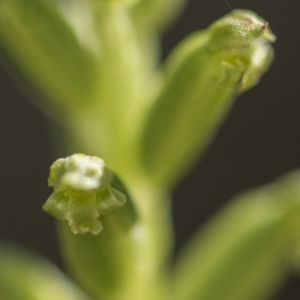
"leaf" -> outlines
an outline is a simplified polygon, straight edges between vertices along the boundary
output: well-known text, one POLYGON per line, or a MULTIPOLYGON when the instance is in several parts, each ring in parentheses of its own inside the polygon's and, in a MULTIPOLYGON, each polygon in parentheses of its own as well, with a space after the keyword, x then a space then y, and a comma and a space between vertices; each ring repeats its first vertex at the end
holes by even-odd
POLYGON ((28 1, 18 0, 0 0, 0 44, 2 52, 14 66, 14 70, 19 72, 32 89, 44 98, 44 103, 38 102, 40 106, 60 112, 68 107, 82 104, 89 99, 93 91, 95 66, 97 59, 95 55, 98 45, 97 38, 93 35, 93 31, 84 22, 84 15, 88 20, 92 16, 85 16, 92 13, 82 4, 81 23, 78 24, 78 17, 71 8, 62 2, 42 0, 32 0, 28 1), (64 13, 66 9, 70 12, 67 17, 64 13))
POLYGON ((293 254, 299 246, 300 210, 300 173, 296 172, 271 185, 251 191, 234 199, 218 214, 209 223, 204 229, 199 231, 183 250, 178 259, 175 275, 175 299, 182 300, 198 300, 202 299, 211 300, 256 300, 267 299, 280 287, 292 265, 291 262, 293 254))
POLYGON ((73 283, 55 267, 47 261, 34 255, 13 247, 1 245, 0 250, 0 298, 4 300, 71 300, 89 300, 90 298, 86 295, 73 283))

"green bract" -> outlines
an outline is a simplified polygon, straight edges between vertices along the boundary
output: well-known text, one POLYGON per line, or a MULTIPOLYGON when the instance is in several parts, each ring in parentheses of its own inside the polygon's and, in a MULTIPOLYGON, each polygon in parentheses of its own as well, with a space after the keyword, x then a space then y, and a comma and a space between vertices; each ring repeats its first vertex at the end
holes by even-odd
POLYGON ((199 153, 203 151, 214 135, 217 128, 227 113, 234 99, 240 92, 250 88, 257 83, 262 74, 267 70, 273 57, 273 50, 269 43, 275 39, 268 27, 267 23, 251 12, 237 10, 219 20, 210 26, 208 30, 194 33, 179 45, 173 52, 163 68, 159 87, 152 98, 149 106, 141 136, 142 159, 151 179, 169 186, 174 184, 199 153))

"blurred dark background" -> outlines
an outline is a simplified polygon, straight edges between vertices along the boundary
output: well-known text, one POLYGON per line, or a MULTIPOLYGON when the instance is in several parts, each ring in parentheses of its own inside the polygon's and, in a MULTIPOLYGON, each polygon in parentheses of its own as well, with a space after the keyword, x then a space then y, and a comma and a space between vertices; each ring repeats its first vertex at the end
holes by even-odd
MULTIPOLYGON (((176 231, 176 245, 177 249, 187 240, 200 225, 204 223, 233 196, 247 189, 267 183, 285 172, 300 167, 300 103, 299 99, 300 87, 299 81, 300 63, 300 24, 299 20, 300 2, 293 0, 280 1, 260 0, 229 0, 231 7, 249 9, 255 11, 267 20, 278 39, 275 45, 276 59, 270 71, 257 87, 240 97, 220 131, 217 138, 208 150, 204 158, 196 164, 194 168, 174 191, 174 219, 176 231)), ((54 220, 40 209, 50 193, 47 183, 49 165, 57 158, 52 143, 49 130, 50 121, 43 116, 30 102, 2 67, 0 73, 0 240, 12 242, 41 253, 56 263, 61 264, 55 236, 54 220)), ((229 12, 229 8, 223 0, 190 0, 184 13, 173 28, 167 33, 163 41, 163 52, 164 56, 185 36, 191 32, 206 27, 216 19, 229 12)), ((293 300, 300 299, 300 279, 292 275, 275 300, 293 300)))

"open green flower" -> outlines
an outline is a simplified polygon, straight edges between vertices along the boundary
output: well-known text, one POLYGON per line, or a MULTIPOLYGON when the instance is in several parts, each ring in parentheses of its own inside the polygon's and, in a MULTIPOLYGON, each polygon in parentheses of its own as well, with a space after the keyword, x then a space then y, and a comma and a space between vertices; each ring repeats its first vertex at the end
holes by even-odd
POLYGON ((53 163, 50 169, 50 175, 48 181, 49 186, 53 186, 54 191, 42 208, 59 220, 67 220, 73 233, 76 234, 83 234, 89 232, 95 235, 99 234, 103 228, 102 224, 99 219, 100 214, 105 214, 122 206, 126 201, 125 195, 110 186, 113 176, 112 172, 107 169, 103 160, 97 157, 91 156, 87 156, 83 154, 75 154, 63 159, 59 159, 53 163))

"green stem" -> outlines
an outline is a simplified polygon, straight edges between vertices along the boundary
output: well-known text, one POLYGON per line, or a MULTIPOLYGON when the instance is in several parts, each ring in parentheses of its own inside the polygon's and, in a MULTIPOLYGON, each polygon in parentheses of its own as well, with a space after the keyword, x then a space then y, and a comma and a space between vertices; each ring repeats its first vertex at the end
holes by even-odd
POLYGON ((102 218, 104 230, 98 236, 84 235, 74 235, 64 223, 60 223, 58 227, 62 251, 68 267, 78 281, 97 299, 122 300, 150 300, 154 299, 163 300, 169 299, 167 276, 168 258, 172 243, 172 234, 171 234, 169 201, 166 201, 165 193, 158 192, 153 189, 144 187, 134 182, 128 186, 133 198, 139 200, 134 202, 138 217, 133 224, 128 226, 126 209, 121 208, 114 213, 109 213, 102 218))

